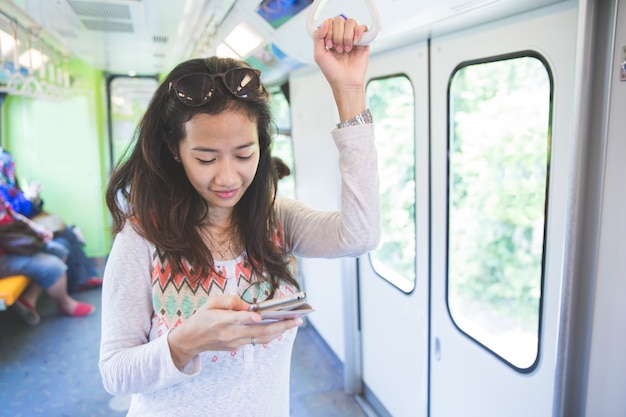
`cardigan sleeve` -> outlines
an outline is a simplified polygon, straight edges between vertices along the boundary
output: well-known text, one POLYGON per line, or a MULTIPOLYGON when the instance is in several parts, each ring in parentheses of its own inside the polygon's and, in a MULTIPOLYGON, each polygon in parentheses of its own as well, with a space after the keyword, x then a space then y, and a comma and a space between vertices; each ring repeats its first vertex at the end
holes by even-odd
POLYGON ((127 223, 124 228, 116 237, 107 261, 103 278, 102 297, 102 325, 99 366, 104 388, 113 395, 151 392, 180 382, 199 373, 200 369, 200 362, 197 356, 182 370, 177 369, 171 357, 166 335, 150 340, 151 325, 153 313, 151 276, 152 262, 148 243, 134 231, 127 223))
POLYGON ((341 175, 341 206, 339 211, 321 211, 313 209, 301 202, 289 199, 277 199, 277 208, 278 216, 284 227, 287 246, 296 254, 301 256, 330 258, 359 256, 377 247, 380 239, 380 204, 377 154, 374 142, 374 124, 363 124, 335 130, 331 132, 339 153, 339 167, 341 175))

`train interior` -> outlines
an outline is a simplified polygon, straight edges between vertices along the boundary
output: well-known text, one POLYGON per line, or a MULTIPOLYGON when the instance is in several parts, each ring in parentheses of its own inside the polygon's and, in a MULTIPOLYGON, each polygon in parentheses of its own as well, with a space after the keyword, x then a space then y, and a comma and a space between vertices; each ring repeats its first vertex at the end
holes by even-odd
MULTIPOLYGON (((613 416, 626 406, 617 377, 624 366, 612 341, 624 342, 623 319, 613 317, 617 294, 626 285, 611 273, 624 265, 611 239, 624 234, 619 212, 626 206, 615 172, 625 172, 616 152, 607 152, 609 144, 621 146, 613 124, 622 120, 624 82, 612 84, 614 56, 625 33, 624 1, 513 0, 0 0, 0 146, 14 156, 21 186, 40 181, 46 209, 83 231, 86 252, 101 276, 112 243, 111 222, 103 196, 109 174, 132 141, 135 127, 159 82, 179 61, 213 55, 238 57, 259 70, 272 95, 272 108, 278 129, 272 151, 286 161, 293 174, 279 183, 279 192, 325 211, 340 208, 340 178, 335 147, 326 139, 338 120, 331 92, 313 60, 311 34, 323 19, 340 15, 352 17, 372 28, 371 55, 368 77, 375 102, 388 87, 394 109, 408 109, 409 151, 386 155, 392 167, 386 173, 392 177, 404 168, 411 171, 405 187, 394 188, 382 198, 412 203, 400 211, 411 214, 411 243, 402 245, 412 279, 406 280, 366 255, 358 259, 296 259, 296 273, 316 311, 308 316, 296 339, 291 370, 291 416, 468 416, 505 415, 613 416), (512 112, 510 126, 542 109, 545 122, 542 175, 546 176, 535 202, 539 220, 528 227, 538 234, 534 286, 526 291, 533 307, 530 337, 507 331, 512 321, 483 317, 482 322, 495 322, 508 337, 508 347, 447 304, 451 249, 447 246, 451 188, 447 182, 451 171, 448 117, 453 114, 451 92, 472 80, 480 84, 484 73, 463 70, 487 64, 518 61, 529 66, 505 78, 511 81, 531 67, 542 81, 542 88, 515 91, 522 102, 546 98, 525 116, 512 112), (592 327, 608 316, 613 327, 592 327)), ((83 321, 60 316, 50 298, 42 297, 38 306, 43 322, 33 327, 21 321, 13 305, 30 281, 24 275, 0 279, 0 416, 124 416, 129 398, 113 397, 103 390, 97 368, 100 318, 98 310, 83 321)), ((99 288, 75 293, 77 299, 100 306, 99 288)), ((488 135, 485 119, 475 119, 473 127, 485 125, 480 135, 488 135)), ((626 81, 626 50, 624 46, 621 74, 626 81)), ((509 106, 493 100, 488 111, 509 106)), ((456 212, 463 224, 465 211, 456 212)))

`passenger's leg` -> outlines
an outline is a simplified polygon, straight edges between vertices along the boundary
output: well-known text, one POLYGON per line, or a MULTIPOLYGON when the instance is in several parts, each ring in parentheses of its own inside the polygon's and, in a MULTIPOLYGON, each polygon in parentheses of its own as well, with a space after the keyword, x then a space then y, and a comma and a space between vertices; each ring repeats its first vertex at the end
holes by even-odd
MULTIPOLYGON (((74 317, 81 317, 92 313, 96 309, 92 305, 80 302, 69 296, 67 288, 66 265, 63 260, 56 256, 42 252, 29 256, 21 256, 9 254, 0 257, 0 276, 19 275, 26 275, 35 283, 49 294, 55 300, 60 311, 74 317)), ((34 287, 26 298, 15 308, 24 320, 33 325, 38 323, 40 319, 35 308, 38 296, 36 287, 34 287)))
POLYGON ((20 299, 27 302, 31 306, 35 307, 37 304, 39 298, 43 292, 43 289, 35 281, 31 281, 25 291, 21 294, 20 299))
POLYGON ((32 326, 39 324, 42 321, 36 309, 36 305, 39 298, 43 291, 43 290, 35 281, 31 281, 29 285, 15 302, 14 305, 14 309, 22 319, 23 321, 32 326))
POLYGON ((88 315, 95 311, 95 307, 89 304, 80 302, 72 298, 67 291, 67 277, 64 272, 62 276, 57 279, 56 282, 47 289, 47 293, 55 300, 60 311, 72 317, 80 317, 88 315))

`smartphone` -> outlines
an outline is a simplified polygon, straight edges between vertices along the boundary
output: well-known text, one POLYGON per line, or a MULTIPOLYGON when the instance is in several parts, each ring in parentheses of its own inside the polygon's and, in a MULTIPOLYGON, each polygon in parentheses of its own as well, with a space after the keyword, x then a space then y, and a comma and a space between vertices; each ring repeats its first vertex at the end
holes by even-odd
POLYGON ((251 304, 249 308, 249 311, 263 312, 269 310, 290 310, 295 308, 301 305, 305 302, 306 296, 306 292, 299 292, 292 295, 264 301, 259 303, 251 304))

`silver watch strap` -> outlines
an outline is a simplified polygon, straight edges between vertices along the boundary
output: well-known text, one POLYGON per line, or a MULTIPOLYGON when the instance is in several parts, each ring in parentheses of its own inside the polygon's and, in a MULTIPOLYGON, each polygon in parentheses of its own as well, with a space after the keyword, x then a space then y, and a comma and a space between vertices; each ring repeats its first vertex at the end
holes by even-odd
POLYGON ((357 125, 362 124, 366 124, 373 123, 373 119, 370 110, 366 108, 366 110, 347 120, 341 123, 337 124, 337 129, 345 128, 345 127, 357 125))

